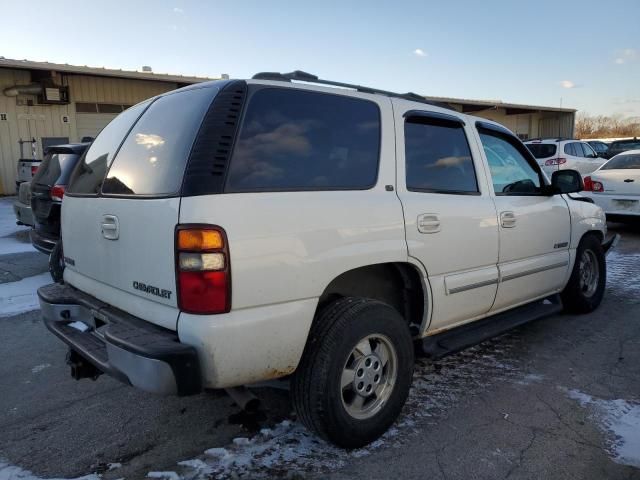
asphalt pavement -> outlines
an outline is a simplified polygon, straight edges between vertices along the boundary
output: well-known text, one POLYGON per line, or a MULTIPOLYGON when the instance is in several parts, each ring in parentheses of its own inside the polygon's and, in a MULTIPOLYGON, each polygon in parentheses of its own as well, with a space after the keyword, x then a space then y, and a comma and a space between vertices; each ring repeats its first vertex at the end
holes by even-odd
MULTIPOLYGON (((72 379, 64 362, 66 347, 44 328, 37 310, 0 319, 0 479, 3 463, 32 473, 34 478, 73 478, 92 473, 102 473, 105 479, 146 477, 149 471, 175 471, 187 478, 208 478, 274 476, 296 478, 369 479, 397 477, 445 479, 546 478, 640 479, 640 444, 640 412, 640 227, 609 225, 624 237, 609 259, 609 280, 605 299, 597 311, 586 316, 556 315, 527 325, 489 342, 436 362, 419 359, 409 401, 398 424, 378 443, 360 451, 343 452, 307 436, 294 421, 286 390, 267 388, 256 389, 262 401, 263 416, 248 421, 225 393, 211 392, 188 398, 164 397, 143 393, 102 375, 97 381, 72 379), (181 466, 177 462, 197 459, 181 466)), ((47 272, 46 256, 36 252, 0 255, 0 284, 47 272)))

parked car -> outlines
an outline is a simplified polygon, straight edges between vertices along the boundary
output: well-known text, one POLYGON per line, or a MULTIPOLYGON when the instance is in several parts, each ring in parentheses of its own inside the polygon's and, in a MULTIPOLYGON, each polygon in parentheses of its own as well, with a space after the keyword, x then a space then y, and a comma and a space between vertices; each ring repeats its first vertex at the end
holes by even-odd
POLYGON ((31 183, 31 208, 35 222, 30 234, 33 246, 38 250, 50 256, 50 270, 55 279, 61 274, 61 266, 59 255, 61 251, 59 247, 55 255, 51 255, 60 239, 60 220, 62 199, 71 173, 89 144, 88 143, 53 146, 48 148, 41 166, 36 173, 31 183))
POLYGON ((18 189, 18 197, 14 202, 13 206, 17 224, 19 225, 34 226, 34 221, 31 206, 31 189, 30 191, 31 182, 21 182, 18 189))
POLYGON ((623 152, 631 150, 635 150, 640 149, 640 141, 635 137, 632 139, 619 140, 612 142, 606 154, 606 158, 611 158, 616 155, 623 152))
POLYGON ((602 165, 606 160, 598 157, 598 155, 590 145, 584 141, 569 139, 551 138, 553 139, 537 139, 524 142, 527 147, 537 159, 538 163, 545 173, 550 176, 554 171, 564 169, 571 169, 579 171, 583 175, 590 173, 602 165))
POLYGON ((123 112, 100 132, 74 171, 61 208, 65 266, 64 282, 38 289, 45 325, 70 347, 69 363, 74 378, 95 378, 103 372, 148 392, 185 395, 282 378, 290 380, 292 401, 301 422, 322 437, 345 448, 361 447, 382 435, 400 414, 412 381, 414 342, 429 356, 442 356, 541 316, 565 310, 584 313, 598 308, 605 290, 606 253, 614 239, 605 240, 606 224, 601 207, 564 194, 581 190, 582 176, 572 169, 554 172, 550 183, 529 151, 513 133, 494 122, 442 108, 420 98, 322 80, 299 71, 290 74, 260 73, 252 79, 208 82, 154 97, 123 112))
POLYGON ((584 179, 586 194, 605 211, 607 219, 617 221, 640 220, 640 149, 623 152, 617 155, 584 179))
POLYGON ((601 141, 593 140, 586 141, 595 151, 599 157, 603 158, 607 158, 606 155, 610 146, 606 143, 601 141))

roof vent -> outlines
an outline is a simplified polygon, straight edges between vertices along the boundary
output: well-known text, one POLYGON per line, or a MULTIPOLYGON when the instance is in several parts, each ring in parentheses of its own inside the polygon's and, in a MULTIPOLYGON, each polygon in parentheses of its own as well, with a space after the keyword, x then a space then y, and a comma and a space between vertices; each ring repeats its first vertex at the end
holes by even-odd
POLYGON ((144 72, 151 73, 153 71, 151 66, 142 66, 142 71, 144 72))

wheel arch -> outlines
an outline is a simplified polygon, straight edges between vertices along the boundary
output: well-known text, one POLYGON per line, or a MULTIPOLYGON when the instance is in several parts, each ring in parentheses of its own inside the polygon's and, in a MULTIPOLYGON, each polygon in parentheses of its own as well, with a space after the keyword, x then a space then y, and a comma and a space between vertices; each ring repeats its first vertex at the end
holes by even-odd
POLYGON ((426 278, 419 266, 406 262, 388 262, 360 266, 341 273, 331 280, 320 295, 316 313, 337 299, 350 296, 375 299, 393 306, 405 320, 410 328, 413 335, 419 334, 423 327, 429 310, 429 289, 426 278))

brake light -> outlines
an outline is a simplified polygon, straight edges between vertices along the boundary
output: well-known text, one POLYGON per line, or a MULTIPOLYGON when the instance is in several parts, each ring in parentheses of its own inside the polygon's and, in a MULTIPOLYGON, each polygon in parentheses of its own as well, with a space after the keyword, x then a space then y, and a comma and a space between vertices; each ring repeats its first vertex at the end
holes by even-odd
POLYGON ((587 191, 599 192, 603 192, 604 190, 603 184, 601 182, 592 180, 593 179, 589 176, 585 176, 583 180, 584 186, 584 190, 587 191))
POLYGON ((51 199, 54 200, 58 201, 62 201, 65 191, 65 185, 55 185, 51 188, 50 195, 51 199))
POLYGON ((33 177, 36 173, 39 167, 37 166, 31 166, 31 174, 33 177))
POLYGON ((228 312, 231 308, 231 279, 228 244, 225 232, 222 228, 216 226, 202 225, 179 225, 176 232, 176 271, 178 298, 178 307, 184 312, 196 314, 215 314, 228 312))
POLYGON ((561 165, 566 163, 566 158, 559 158, 555 159, 550 159, 545 162, 545 166, 548 166, 561 165))

